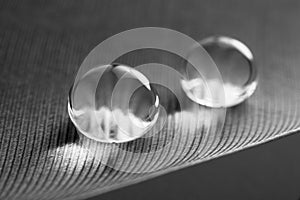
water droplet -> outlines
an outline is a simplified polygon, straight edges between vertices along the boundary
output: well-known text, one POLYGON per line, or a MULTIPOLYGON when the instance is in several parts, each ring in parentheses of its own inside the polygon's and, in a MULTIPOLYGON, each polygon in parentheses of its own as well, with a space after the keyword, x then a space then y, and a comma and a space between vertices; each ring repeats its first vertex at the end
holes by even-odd
MULTIPOLYGON (((224 82, 222 83, 213 78, 209 78, 209 74, 205 76, 207 78, 203 79, 200 75, 195 76, 196 72, 193 68, 187 67, 187 75, 198 77, 193 79, 190 78, 182 81, 182 86, 188 97, 199 104, 211 107, 229 107, 237 105, 245 100, 253 94, 257 86, 257 74, 256 67, 253 62, 253 54, 247 46, 241 42, 235 39, 223 36, 213 36, 201 40, 200 43, 215 62, 224 82), (219 100, 222 96, 223 94, 225 97, 224 101, 219 100), (209 90, 207 89, 207 85, 209 85, 209 90)), ((190 60, 189 56, 186 60, 190 60)), ((194 56, 192 52, 190 55, 194 56)))
POLYGON ((113 65, 106 65, 93 68, 81 77, 78 82, 74 84, 69 97, 69 114, 73 122, 79 131, 88 137, 101 142, 117 143, 130 141, 140 137, 146 133, 151 128, 158 118, 159 112, 159 99, 156 92, 146 77, 141 73, 133 68, 123 65, 115 64, 113 65))

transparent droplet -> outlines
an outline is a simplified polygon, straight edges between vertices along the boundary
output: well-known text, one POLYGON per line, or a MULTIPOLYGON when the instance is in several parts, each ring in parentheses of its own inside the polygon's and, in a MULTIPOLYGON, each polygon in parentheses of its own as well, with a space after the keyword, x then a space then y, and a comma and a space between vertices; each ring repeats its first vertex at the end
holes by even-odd
MULTIPOLYGON (((194 101, 200 104, 211 107, 229 107, 234 106, 242 102, 253 94, 257 86, 257 71, 253 61, 253 54, 247 46, 241 42, 235 39, 223 36, 214 36, 203 39, 199 42, 208 53, 216 64, 223 80, 223 83, 219 82, 207 75, 205 79, 201 78, 201 76, 197 76, 197 78, 191 79, 192 78, 182 81, 182 86, 188 97, 194 101), (224 102, 218 100, 221 93, 220 91, 224 92, 225 98, 224 102), (207 90, 206 85, 210 85, 210 90, 207 90)), ((187 66, 187 74, 190 76, 195 76, 196 72, 191 68, 187 66)), ((195 56, 193 52, 191 52, 186 60, 189 60, 191 56, 195 56)), ((195 49, 191 50, 195 52, 195 49)))
POLYGON ((117 143, 130 141, 140 137, 146 133, 156 121, 159 114, 159 99, 157 93, 152 87, 147 78, 141 73, 133 68, 123 65, 115 64, 113 65, 106 65, 93 68, 81 77, 78 82, 74 84, 69 97, 69 114, 73 122, 79 131, 88 137, 101 142, 117 143))

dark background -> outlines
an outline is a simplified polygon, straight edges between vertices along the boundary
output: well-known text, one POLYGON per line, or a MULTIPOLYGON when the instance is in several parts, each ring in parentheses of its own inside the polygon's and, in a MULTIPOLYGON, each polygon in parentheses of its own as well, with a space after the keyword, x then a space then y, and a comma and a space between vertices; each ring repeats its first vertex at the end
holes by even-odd
MULTIPOLYGON (((77 165, 68 161, 72 152, 68 149, 68 145, 77 141, 74 127, 69 123, 66 111, 66 99, 75 74, 81 62, 91 49, 109 36, 131 28, 153 26, 171 28, 187 34, 196 39, 200 39, 213 34, 222 34, 240 39, 248 45, 254 52, 260 72, 264 74, 264 80, 259 84, 266 82, 274 68, 286 70, 285 66, 299 67, 300 39, 300 1, 272 0, 198 0, 143 1, 139 0, 117 1, 104 0, 92 1, 55 0, 51 1, 26 1, 9 0, 0 2, 0 131, 1 135, 0 154, 0 199, 11 199, 8 195, 17 199, 52 199, 56 197, 79 195, 87 190, 88 184, 81 184, 89 172, 99 180, 100 173, 92 173, 97 163, 77 165)), ((297 200, 300 195, 300 158, 299 153, 300 135, 296 134, 279 140, 182 170, 138 184, 104 194, 90 199, 243 199, 278 199, 297 200)), ((272 73, 272 75, 285 80, 289 78, 272 73)), ((293 74, 292 81, 296 81, 297 74, 293 74)), ((76 156, 75 161, 84 159, 76 156)))
POLYGON ((235 199, 251 200, 256 199, 264 200, 268 199, 273 200, 300 200, 300 136, 297 132, 296 134, 256 147, 198 165, 169 174, 144 182, 117 190, 105 194, 97 197, 90 198, 89 200, 107 199, 111 200, 124 199, 142 199, 146 200, 159 199, 202 199, 206 200, 235 199))

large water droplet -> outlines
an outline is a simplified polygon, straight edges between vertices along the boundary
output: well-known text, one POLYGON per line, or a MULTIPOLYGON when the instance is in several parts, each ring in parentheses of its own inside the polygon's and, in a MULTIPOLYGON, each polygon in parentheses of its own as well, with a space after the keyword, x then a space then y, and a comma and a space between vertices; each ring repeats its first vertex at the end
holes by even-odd
POLYGON ((159 112, 159 99, 157 94, 145 76, 141 73, 133 68, 123 65, 115 64, 96 67, 86 73, 72 88, 69 98, 69 114, 73 122, 79 131, 88 137, 102 142, 117 143, 130 141, 140 137, 146 133, 151 128, 158 118, 159 112))

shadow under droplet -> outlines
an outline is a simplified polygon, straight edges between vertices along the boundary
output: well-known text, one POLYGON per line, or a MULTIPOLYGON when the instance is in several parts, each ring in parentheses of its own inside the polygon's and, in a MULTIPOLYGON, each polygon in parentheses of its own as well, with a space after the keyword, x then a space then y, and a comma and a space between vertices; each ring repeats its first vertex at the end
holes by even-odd
POLYGON ((60 130, 55 134, 58 134, 57 138, 58 136, 57 144, 55 147, 55 148, 64 146, 68 144, 78 143, 80 137, 79 136, 75 127, 70 119, 71 118, 68 118, 64 120, 57 126, 59 126, 58 130, 60 130))

